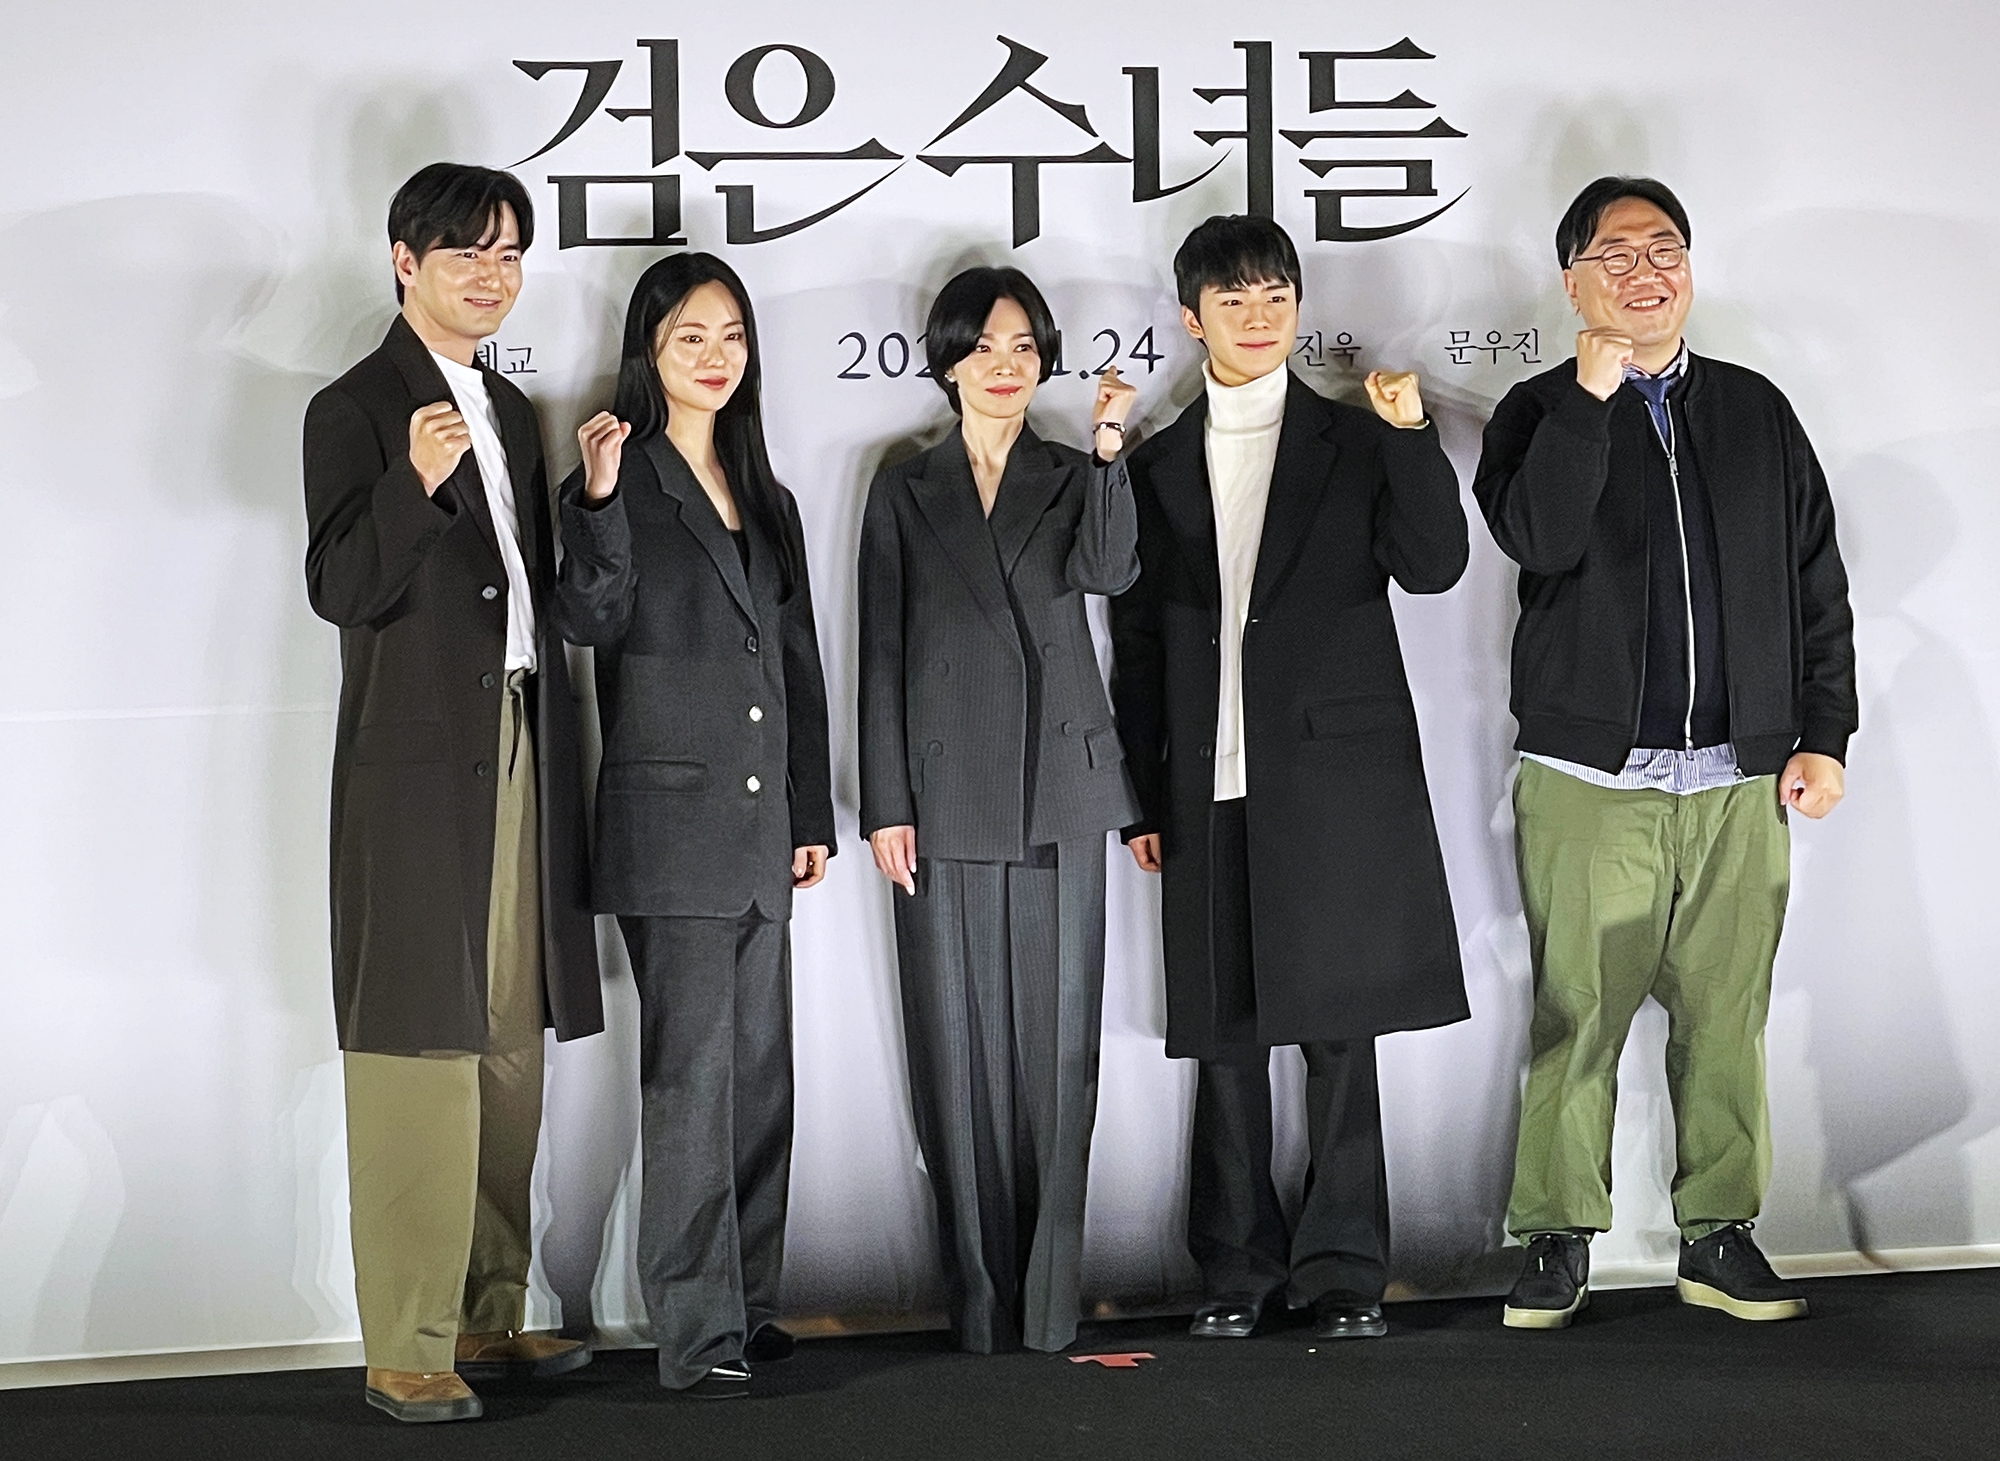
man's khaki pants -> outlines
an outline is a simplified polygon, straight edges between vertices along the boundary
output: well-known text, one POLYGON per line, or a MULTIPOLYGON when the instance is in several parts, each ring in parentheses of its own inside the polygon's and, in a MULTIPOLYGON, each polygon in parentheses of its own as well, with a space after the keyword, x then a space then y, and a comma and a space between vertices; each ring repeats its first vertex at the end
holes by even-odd
POLYGON ((1789 888, 1789 831, 1772 776, 1679 797, 1662 791, 1605 789, 1524 758, 1515 789, 1518 867, 1532 954, 1535 1001, 1508 1227, 1517 1236, 1546 1231, 1604 1231, 1611 1226, 1610 1168, 1617 1067, 1631 1021, 1649 993, 1667 1012, 1666 1078, 1677 1131, 1672 1200, 1677 1223, 1688 1240, 1759 1212, 1770 1165, 1763 1043, 1772 974, 1789 888))
POLYGON ((496 760, 496 830, 488 928, 489 1049, 485 1055, 440 1050, 411 1056, 348 1052, 344 1057, 352 1241, 366 1364, 373 1368, 435 1373, 453 1369, 456 1335, 523 1328, 531 1249, 530 1185, 541 1115, 543 1024, 540 893, 534 749, 525 710, 524 675, 517 670, 508 677, 496 760))

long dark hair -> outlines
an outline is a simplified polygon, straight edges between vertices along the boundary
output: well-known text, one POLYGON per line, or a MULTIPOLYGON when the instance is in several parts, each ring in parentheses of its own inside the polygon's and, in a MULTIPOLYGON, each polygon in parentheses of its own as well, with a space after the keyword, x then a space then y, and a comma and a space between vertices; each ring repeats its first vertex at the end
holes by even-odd
POLYGON ((782 488, 776 478, 767 453, 761 413, 761 356, 753 306, 739 275, 724 261, 703 251, 669 255, 650 266, 635 284, 626 319, 613 413, 631 425, 634 444, 664 431, 669 407, 656 361, 655 342, 660 326, 675 315, 691 292, 709 282, 720 282, 739 304, 748 355, 740 383, 715 418, 715 448, 740 511, 755 520, 764 538, 775 546, 786 596, 802 576, 801 548, 787 527, 782 488))

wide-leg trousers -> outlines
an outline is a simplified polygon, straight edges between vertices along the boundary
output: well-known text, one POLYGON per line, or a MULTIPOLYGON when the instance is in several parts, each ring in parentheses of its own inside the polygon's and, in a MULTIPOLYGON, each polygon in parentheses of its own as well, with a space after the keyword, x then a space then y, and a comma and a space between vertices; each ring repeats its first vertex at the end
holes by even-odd
POLYGON ((1033 849, 1026 863, 985 863, 919 858, 915 896, 893 893, 912 1105, 918 1142, 933 1193, 952 1332, 962 1349, 983 1353, 1015 1349, 1060 1350, 1075 1339, 1090 1141, 1096 1107, 1104 954, 1105 847, 1100 834, 1033 849))
POLYGON ((741 1359, 747 1338, 778 1317, 793 1134, 794 1089, 792 1061, 789 922, 768 920, 755 911, 739 918, 620 917, 639 993, 642 1173, 638 1252, 639 1281, 654 1336, 662 1385, 684 1390, 719 1364, 741 1359))
POLYGON ((1190 1148, 1188 1243, 1210 1301, 1267 1300, 1282 1291, 1294 1307, 1337 1293, 1379 1300, 1388 1280, 1389 1214, 1374 1040, 1303 1042, 1309 1157, 1299 1221, 1289 1229, 1272 1178, 1273 1127, 1268 1047, 1256 1044, 1255 960, 1244 799, 1215 803, 1211 839, 1212 955, 1220 1044, 1216 1058, 1199 1060, 1190 1148))
POLYGON ((1522 761, 1514 793, 1520 882, 1533 964, 1535 1001, 1507 1227, 1517 1236, 1556 1230, 1604 1231, 1611 1226, 1610 1175, 1617 1070, 1630 1023, 1649 993, 1664 1007, 1670 1024, 1664 1065, 1677 1138, 1672 1200, 1677 1223, 1688 1240, 1758 1214, 1771 1165, 1764 1074, 1764 1037, 1773 968, 1789 892, 1789 828, 1772 776, 1687 795, 1599 787, 1531 760, 1522 761))
POLYGON ((516 1330, 523 1327, 531 1252, 530 1191, 541 1117, 544 1013, 541 899, 535 756, 522 671, 506 682, 498 753, 494 858, 487 933, 488 1050, 484 1054, 444 1051, 413 1055, 347 1052, 344 1067, 352 1242, 365 1358, 369 1367, 429 1373, 452 1370, 457 1334, 516 1330))

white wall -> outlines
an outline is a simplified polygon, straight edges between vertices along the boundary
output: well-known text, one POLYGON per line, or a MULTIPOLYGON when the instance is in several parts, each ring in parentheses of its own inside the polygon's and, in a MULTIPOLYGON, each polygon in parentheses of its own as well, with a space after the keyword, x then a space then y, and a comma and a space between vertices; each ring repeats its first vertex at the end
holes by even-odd
MULTIPOLYGON (((316 6, 73 3, 12 6, 0 63, 0 1031, 0 1360, 340 1340, 354 1335, 338 1076, 327 988, 324 844, 337 643, 302 595, 298 427, 307 397, 374 344, 392 309, 381 221, 396 183, 437 156, 509 165, 551 137, 575 101, 579 72, 530 81, 511 61, 623 59, 608 105, 646 106, 644 36, 679 38, 686 147, 920 150, 981 90, 1004 58, 990 23, 938 4, 738 4, 723 11, 606 0, 585 9, 495 1, 471 14, 371 0, 316 6), (727 111, 721 76, 750 47, 785 42, 824 56, 840 88, 826 117, 795 132, 759 131, 727 111)), ((1274 42, 1277 126, 1412 126, 1442 115, 1465 140, 1315 145, 1308 156, 1429 156, 1448 213, 1384 243, 1314 243, 1299 148, 1276 142, 1276 208, 1307 254, 1306 326, 1356 338, 1358 364, 1306 370, 1326 390, 1351 393, 1366 367, 1414 365, 1467 481, 1485 411, 1530 364, 1450 361, 1450 330, 1538 331, 1545 363, 1568 353, 1550 232, 1576 187, 1606 170, 1657 172, 1680 190, 1695 219, 1695 347, 1769 372, 1792 396, 1833 481, 1858 618, 1864 722, 1839 814, 1795 831, 1797 882, 1768 1038, 1777 1161, 1762 1233, 1777 1254, 1976 1252, 2000 1241, 2000 983, 1995 977, 2000 685, 1993 278, 2000 261, 1988 100, 2000 46, 1984 5, 1417 4, 1377 17, 1345 6, 1016 3, 1006 33, 1052 58, 1033 81, 1129 151, 1128 66, 1160 66, 1167 180, 1189 177, 1214 155, 1191 131, 1238 125, 1239 104, 1189 94, 1241 80, 1240 39, 1274 42), (1411 86, 1436 109, 1307 114, 1305 50, 1375 50, 1408 34, 1438 59, 1342 69, 1345 94, 1380 99, 1411 86)), ((834 702, 853 702, 852 564, 862 490, 884 450, 946 420, 928 381, 840 381, 844 332, 916 334, 931 290, 966 260, 1016 261, 1043 282, 1079 355, 1097 329, 1155 330, 1159 369, 1127 361, 1154 424, 1192 395, 1196 354, 1173 330, 1169 256, 1192 222, 1244 206, 1241 159, 1186 193, 1135 206, 1126 167, 1046 168, 1040 239, 1010 251, 1005 170, 905 168, 854 206, 791 238, 730 250, 763 314, 773 455, 803 503, 834 702)), ((1399 1270, 1418 1292, 1494 1282, 1529 978, 1508 826, 1510 569, 1475 525, 1472 569, 1448 597, 1399 605, 1458 913, 1474 1019, 1382 1042, 1399 1270)), ((851 714, 834 731, 844 854, 796 917, 799 1114, 788 1303, 799 1314, 923 1311, 938 1303, 924 1194, 905 1102, 885 891, 855 837, 851 714)), ((1150 1303, 1190 1289, 1178 1220, 1188 1069, 1164 1059, 1153 887, 1113 856, 1109 987, 1086 1272, 1092 1299, 1150 1303)), ((634 1037, 629 977, 607 956, 610 1032, 554 1053, 543 1170, 542 1311, 621 1333, 643 1317, 630 1281, 634 1037)), ((574 423, 604 402, 627 288, 655 249, 559 248, 552 174, 648 173, 645 123, 602 116, 526 167, 542 226, 503 346, 523 346, 558 470, 574 423)), ((1598 1244, 1599 1265, 1635 1271, 1672 1253, 1659 1014, 1635 1027, 1616 1148, 1618 1227, 1598 1244)), ((692 245, 722 245, 721 183, 757 183, 760 222, 816 211, 887 169, 868 162, 693 165, 678 158, 692 245)), ((1078 152, 1091 139, 1019 94, 937 150, 1078 152)), ((1080 441, 1091 357, 1044 389, 1042 429, 1080 441)), ((800 94, 778 56, 759 95, 782 118, 800 94)), ((1360 222, 1414 217, 1406 201, 1350 204, 1360 222)), ((644 223, 608 193, 595 227, 644 223)))

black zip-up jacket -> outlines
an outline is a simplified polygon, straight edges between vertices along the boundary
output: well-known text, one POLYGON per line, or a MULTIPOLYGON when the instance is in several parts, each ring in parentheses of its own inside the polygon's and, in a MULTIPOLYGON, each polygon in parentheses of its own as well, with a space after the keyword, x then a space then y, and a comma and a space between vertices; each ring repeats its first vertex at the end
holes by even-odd
MULTIPOLYGON (((1638 742, 1650 597, 1648 495, 1663 490, 1668 467, 1642 399, 1628 389, 1600 402, 1577 383, 1574 359, 1514 386, 1487 425, 1474 491, 1498 546, 1519 564, 1520 616, 1513 645, 1511 706, 1520 728, 1516 748, 1616 772, 1638 742)), ((1832 503, 1822 470, 1789 403, 1773 384, 1752 370, 1690 354, 1686 386, 1676 395, 1713 520, 1731 737, 1746 775, 1775 774, 1796 749, 1843 759, 1858 718, 1847 578, 1836 544, 1832 503)))

